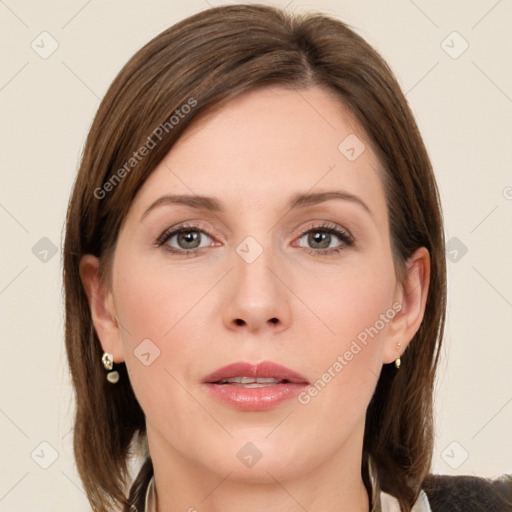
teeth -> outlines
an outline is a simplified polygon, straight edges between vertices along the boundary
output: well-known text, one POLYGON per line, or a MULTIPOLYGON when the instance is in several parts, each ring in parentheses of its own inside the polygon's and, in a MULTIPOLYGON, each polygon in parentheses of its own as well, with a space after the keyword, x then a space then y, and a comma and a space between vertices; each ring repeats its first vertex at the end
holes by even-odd
POLYGON ((261 385, 278 384, 281 380, 273 378, 265 378, 243 377, 234 377, 220 381, 220 384, 233 384, 242 385, 248 387, 262 387, 261 385))

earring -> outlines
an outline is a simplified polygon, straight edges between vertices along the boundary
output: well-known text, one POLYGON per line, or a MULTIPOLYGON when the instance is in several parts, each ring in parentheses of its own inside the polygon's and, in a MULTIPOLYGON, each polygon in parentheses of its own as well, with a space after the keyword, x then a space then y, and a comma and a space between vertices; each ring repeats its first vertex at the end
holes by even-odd
POLYGON ((112 371, 114 362, 113 359, 113 355, 105 352, 102 357, 102 362, 105 370, 108 370, 107 379, 110 383, 114 384, 119 381, 119 375, 118 371, 112 371))
MULTIPOLYGON (((398 370, 400 368, 401 362, 400 357, 398 357, 395 361, 395 366, 398 370)), ((399 351, 401 344, 400 342, 397 342, 397 351, 399 351)))

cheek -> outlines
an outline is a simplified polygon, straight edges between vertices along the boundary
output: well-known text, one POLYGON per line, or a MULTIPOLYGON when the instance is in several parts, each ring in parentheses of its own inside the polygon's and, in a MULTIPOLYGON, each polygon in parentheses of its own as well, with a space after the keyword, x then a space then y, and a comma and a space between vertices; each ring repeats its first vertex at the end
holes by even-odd
POLYGON ((316 280, 315 292, 309 292, 310 299, 315 305, 315 310, 325 327, 323 337, 326 350, 322 352, 332 356, 333 352, 348 350, 352 341, 357 340, 369 350, 362 350, 357 359, 364 359, 369 353, 378 348, 379 343, 374 343, 372 348, 368 342, 365 346, 365 341, 374 340, 381 340, 386 334, 388 322, 394 317, 394 311, 392 307, 396 284, 392 262, 386 262, 368 261, 367 263, 350 266, 335 274, 316 280))
POLYGON ((131 269, 127 271, 119 271, 115 285, 116 299, 116 307, 119 318, 125 328, 123 332, 123 342, 127 348, 133 348, 146 338, 150 339, 159 346, 173 338, 173 334, 197 304, 204 293, 205 286, 197 272, 172 268, 166 269, 161 266, 154 268, 141 258, 133 258, 130 262, 127 258, 119 263, 119 269, 131 269))
POLYGON ((324 284, 320 283, 318 290, 323 292, 316 302, 318 314, 326 328, 314 350, 308 349, 308 365, 309 375, 313 375, 315 379, 308 391, 302 398, 302 404, 310 404, 317 414, 321 416, 328 410, 331 424, 342 425, 349 419, 356 421, 363 416, 375 388, 382 365, 384 344, 389 324, 396 314, 393 308, 393 297, 396 283, 391 263, 381 264, 366 265, 360 272, 355 268, 324 284))
POLYGON ((115 279, 116 309, 121 328, 121 336, 123 353, 133 389, 144 411, 162 411, 162 404, 166 403, 166 412, 170 413, 180 404, 180 415, 189 402, 178 382, 182 382, 182 376, 177 373, 176 369, 181 369, 188 362, 197 360, 199 347, 190 342, 195 335, 189 329, 199 300, 205 292, 205 285, 195 281, 191 273, 181 272, 177 277, 169 278, 161 268, 157 271, 138 259, 128 260, 118 260, 118 271, 115 279))

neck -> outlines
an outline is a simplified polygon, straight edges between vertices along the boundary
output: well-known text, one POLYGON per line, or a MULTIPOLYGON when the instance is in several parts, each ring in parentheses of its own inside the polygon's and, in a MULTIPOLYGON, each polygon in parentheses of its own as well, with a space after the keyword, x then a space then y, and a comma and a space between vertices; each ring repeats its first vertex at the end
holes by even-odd
POLYGON ((263 510, 271 512, 296 512, 304 509, 310 512, 369 512, 368 493, 361 475, 361 458, 362 438, 360 444, 351 438, 334 454, 319 465, 313 468, 301 468, 299 462, 290 463, 291 470, 286 472, 272 471, 272 467, 260 468, 259 474, 253 478, 240 475, 234 466, 233 471, 222 472, 213 470, 188 459, 168 445, 157 433, 148 428, 148 442, 153 463, 158 508, 158 512, 199 512, 238 512, 242 507, 245 512, 259 512, 263 510))

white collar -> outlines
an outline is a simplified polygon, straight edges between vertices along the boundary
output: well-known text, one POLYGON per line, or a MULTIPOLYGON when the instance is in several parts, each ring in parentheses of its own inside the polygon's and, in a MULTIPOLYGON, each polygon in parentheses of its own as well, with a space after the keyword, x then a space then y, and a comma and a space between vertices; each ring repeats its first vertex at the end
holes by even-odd
MULTIPOLYGON (((394 497, 382 491, 380 492, 381 508, 381 512, 400 512, 400 508, 398 500, 394 497)), ((431 512, 431 510, 426 493, 422 489, 419 495, 410 512, 431 512)))

